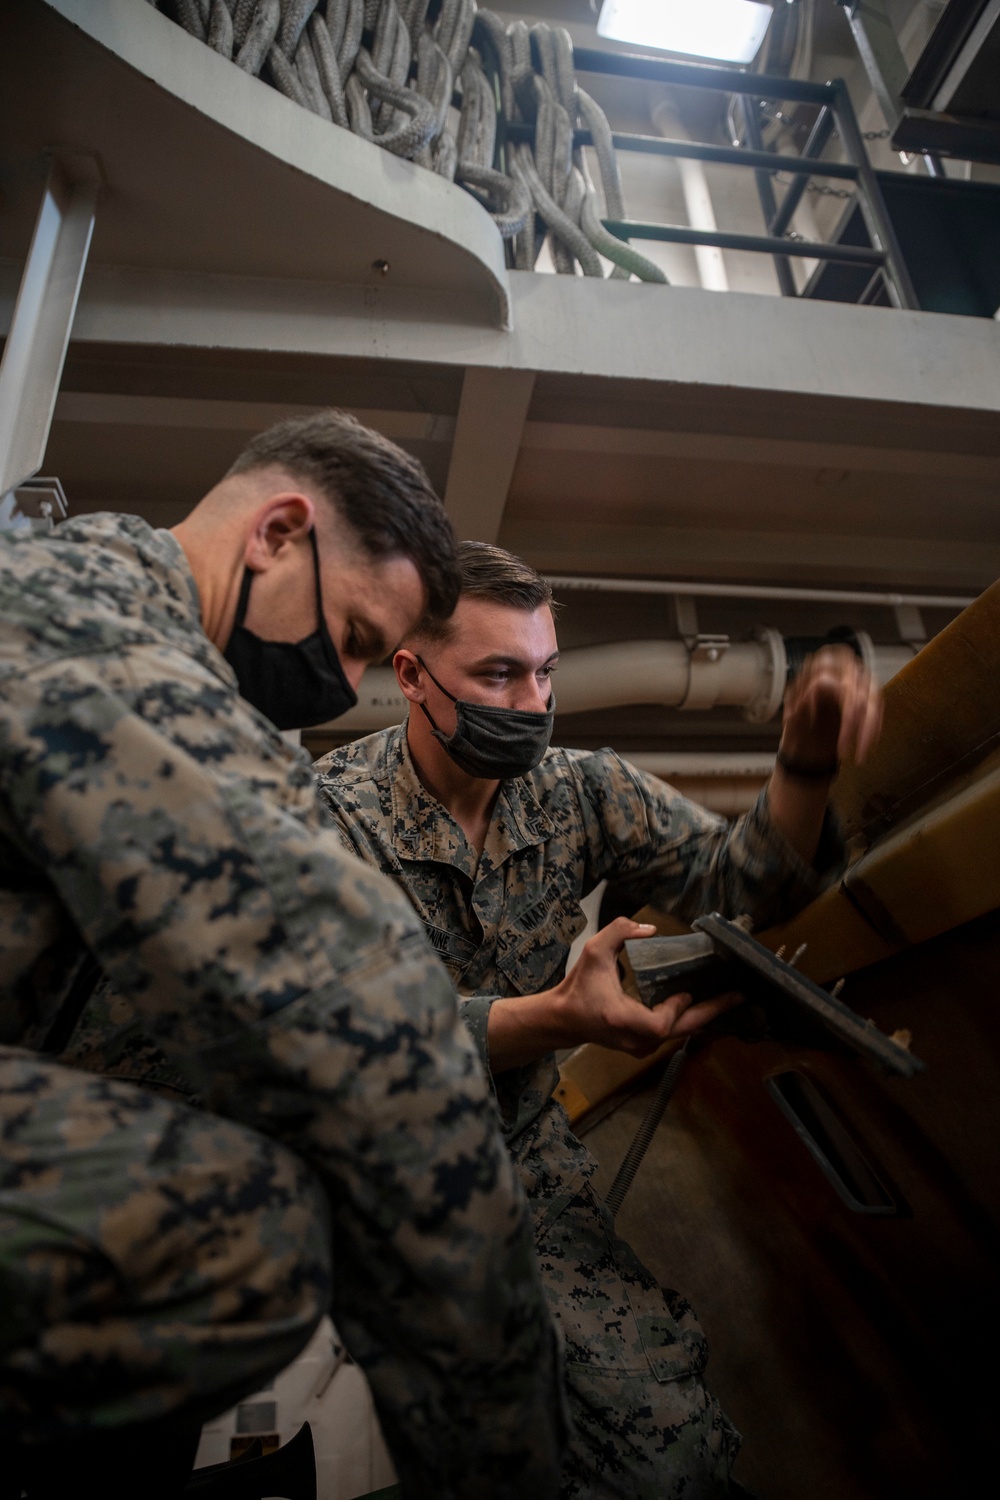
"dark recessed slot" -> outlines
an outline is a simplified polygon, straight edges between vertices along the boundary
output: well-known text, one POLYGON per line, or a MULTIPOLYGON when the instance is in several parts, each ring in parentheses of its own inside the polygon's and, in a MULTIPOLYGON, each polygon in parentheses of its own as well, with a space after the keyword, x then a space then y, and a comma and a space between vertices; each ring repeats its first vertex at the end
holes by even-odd
POLYGON ((873 1215, 898 1215, 902 1211, 900 1202, 885 1184, 884 1177, 858 1142, 834 1104, 813 1080, 801 1071, 792 1069, 765 1079, 767 1089, 842 1200, 855 1212, 873 1215))

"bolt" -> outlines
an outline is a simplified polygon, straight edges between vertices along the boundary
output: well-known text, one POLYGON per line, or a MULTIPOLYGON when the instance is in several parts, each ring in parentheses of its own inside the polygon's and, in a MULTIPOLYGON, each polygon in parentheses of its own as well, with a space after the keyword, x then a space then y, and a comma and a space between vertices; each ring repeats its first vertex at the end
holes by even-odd
POLYGON ((372 261, 372 269, 384 276, 388 274, 390 269, 390 264, 388 260, 380 258, 372 261))
POLYGON ((789 966, 793 967, 796 966, 800 958, 806 951, 807 947, 807 943, 802 943, 796 950, 789 962, 789 966))
POLYGON ((830 992, 833 999, 839 997, 844 987, 846 981, 845 978, 840 978, 835 984, 830 992))

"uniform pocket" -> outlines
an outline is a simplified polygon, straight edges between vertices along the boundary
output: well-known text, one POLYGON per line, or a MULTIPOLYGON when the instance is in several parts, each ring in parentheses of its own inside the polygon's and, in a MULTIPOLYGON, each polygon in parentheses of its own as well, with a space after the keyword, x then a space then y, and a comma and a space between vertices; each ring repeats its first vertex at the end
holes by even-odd
POLYGON ((498 936, 497 966, 512 990, 520 994, 534 994, 558 982, 562 978, 570 944, 587 923, 575 892, 560 876, 552 876, 536 888, 531 897, 515 905, 508 901, 505 906, 503 929, 498 936))

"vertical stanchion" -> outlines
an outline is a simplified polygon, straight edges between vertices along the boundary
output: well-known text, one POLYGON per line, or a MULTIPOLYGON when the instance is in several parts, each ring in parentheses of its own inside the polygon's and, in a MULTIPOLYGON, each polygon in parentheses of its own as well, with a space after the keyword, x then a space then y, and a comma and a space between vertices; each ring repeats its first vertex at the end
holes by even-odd
MULTIPOLYGON (((772 233, 772 226, 777 216, 777 208, 771 175, 767 170, 756 169, 754 174, 766 232, 772 233)), ((749 147, 754 151, 763 151, 763 143, 757 113, 757 97, 744 95, 741 102, 749 147)), ((797 290, 788 258, 776 254, 772 257, 779 288, 783 296, 797 296, 797 290)))
POLYGON ((94 158, 73 156, 51 162, 0 365, 0 498, 37 472, 42 463, 91 240, 100 178, 94 158))
POLYGON ((838 78, 833 83, 837 124, 848 158, 857 169, 860 207, 873 247, 885 255, 886 283, 890 299, 897 308, 919 310, 919 302, 894 229, 885 206, 875 173, 870 163, 845 83, 838 78))

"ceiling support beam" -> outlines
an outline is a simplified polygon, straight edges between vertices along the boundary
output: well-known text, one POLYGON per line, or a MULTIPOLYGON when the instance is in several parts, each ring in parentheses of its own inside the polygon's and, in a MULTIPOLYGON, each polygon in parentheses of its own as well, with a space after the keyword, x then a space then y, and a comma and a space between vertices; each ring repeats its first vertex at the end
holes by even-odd
POLYGON ((470 367, 465 372, 445 493, 445 504, 459 539, 497 542, 535 382, 535 372, 505 368, 470 367))

